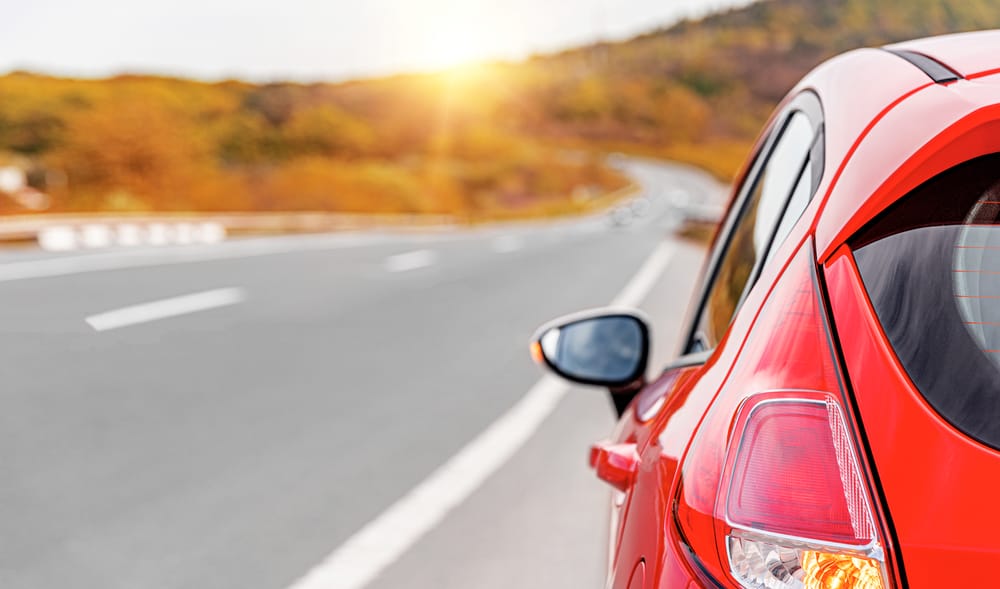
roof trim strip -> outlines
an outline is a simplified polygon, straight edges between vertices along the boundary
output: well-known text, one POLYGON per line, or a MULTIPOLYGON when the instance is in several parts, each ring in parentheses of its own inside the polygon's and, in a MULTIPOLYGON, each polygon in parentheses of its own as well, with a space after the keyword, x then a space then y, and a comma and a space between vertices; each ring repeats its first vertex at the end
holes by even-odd
POLYGON ((936 83, 941 84, 955 81, 963 78, 962 76, 948 67, 934 59, 925 55, 911 51, 900 49, 894 49, 883 47, 882 49, 899 57, 907 61, 921 70, 936 83))

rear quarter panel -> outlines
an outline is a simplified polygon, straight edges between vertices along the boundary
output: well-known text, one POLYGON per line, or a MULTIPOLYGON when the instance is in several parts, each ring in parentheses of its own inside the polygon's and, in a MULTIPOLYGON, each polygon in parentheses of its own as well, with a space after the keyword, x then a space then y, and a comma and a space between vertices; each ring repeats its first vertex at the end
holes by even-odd
POLYGON ((1000 564, 1000 510, 996 502, 996 489, 1000 488, 1000 455, 962 435, 935 412, 914 387, 888 343, 872 309, 850 252, 844 247, 824 267, 836 330, 841 342, 845 364, 895 531, 909 586, 913 588, 995 586, 996 566, 1000 564))

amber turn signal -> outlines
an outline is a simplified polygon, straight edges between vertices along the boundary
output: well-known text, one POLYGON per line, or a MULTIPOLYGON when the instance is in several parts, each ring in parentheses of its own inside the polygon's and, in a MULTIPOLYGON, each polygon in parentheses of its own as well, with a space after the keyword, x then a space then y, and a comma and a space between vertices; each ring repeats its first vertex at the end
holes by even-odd
POLYGON ((876 559, 840 554, 834 554, 823 552, 806 550, 802 552, 801 559, 802 568, 805 574, 803 584, 806 589, 882 589, 881 570, 880 565, 876 559))
POLYGON ((540 365, 544 365, 544 356, 542 350, 541 343, 536 340, 531 342, 530 347, 530 353, 532 358, 534 362, 540 365))

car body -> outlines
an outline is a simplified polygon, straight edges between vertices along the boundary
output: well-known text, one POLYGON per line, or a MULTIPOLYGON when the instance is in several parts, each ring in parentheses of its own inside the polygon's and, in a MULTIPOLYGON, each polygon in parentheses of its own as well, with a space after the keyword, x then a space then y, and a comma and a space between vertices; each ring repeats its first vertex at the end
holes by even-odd
POLYGON ((650 382, 645 379, 647 328, 643 316, 622 310, 589 312, 544 326, 533 344, 535 357, 573 381, 609 386, 621 416, 612 436, 591 449, 591 466, 614 487, 608 585, 615 589, 714 587, 959 587, 1000 585, 1000 510, 995 507, 1000 470, 1000 254, 1000 158, 1000 31, 987 31, 926 39, 846 53, 818 66, 789 93, 768 122, 733 187, 730 208, 714 242, 678 357, 650 382))

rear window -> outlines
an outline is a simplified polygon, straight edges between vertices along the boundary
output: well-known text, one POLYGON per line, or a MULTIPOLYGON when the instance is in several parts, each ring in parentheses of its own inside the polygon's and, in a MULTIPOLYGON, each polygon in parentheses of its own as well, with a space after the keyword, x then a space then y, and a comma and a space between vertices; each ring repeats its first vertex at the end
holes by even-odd
POLYGON ((925 183, 870 224, 850 243, 862 278, 875 311, 889 341, 914 385, 936 411, 962 432, 994 448, 1000 448, 1000 153, 967 162, 925 183))

